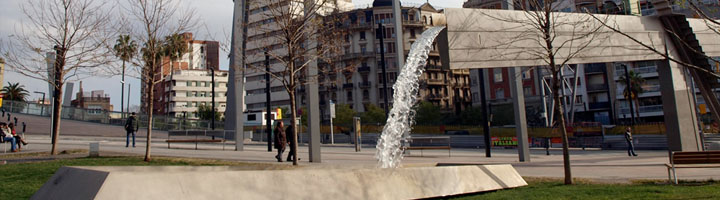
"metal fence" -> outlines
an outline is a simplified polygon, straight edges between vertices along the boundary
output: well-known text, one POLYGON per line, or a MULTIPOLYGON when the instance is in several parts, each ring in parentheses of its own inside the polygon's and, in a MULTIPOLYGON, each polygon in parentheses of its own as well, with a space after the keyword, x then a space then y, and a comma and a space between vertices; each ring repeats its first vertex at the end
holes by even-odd
MULTIPOLYGON (((61 113, 61 118, 65 119, 105 124, 123 126, 129 114, 120 112, 110 111, 99 109, 86 109, 63 106, 61 113)), ((211 130, 211 121, 207 120, 190 119, 180 118, 162 115, 153 115, 153 130, 211 130)), ((41 104, 30 102, 8 101, 2 101, 2 109, 7 112, 25 114, 39 116, 50 117, 52 113, 52 105, 41 104)), ((147 115, 143 114, 137 114, 140 127, 145 129, 148 124, 147 115)), ((215 124, 216 129, 223 129, 225 123, 221 121, 216 121, 215 124)))

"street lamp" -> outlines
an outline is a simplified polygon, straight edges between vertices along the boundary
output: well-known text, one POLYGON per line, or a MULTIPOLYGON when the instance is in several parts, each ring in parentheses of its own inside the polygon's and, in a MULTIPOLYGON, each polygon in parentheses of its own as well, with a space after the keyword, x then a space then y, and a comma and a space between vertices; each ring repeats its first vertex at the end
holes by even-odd
POLYGON ((41 109, 40 115, 43 116, 43 112, 45 103, 45 94, 44 92, 34 91, 34 93, 41 94, 42 94, 42 100, 41 100, 42 102, 40 107, 41 109))

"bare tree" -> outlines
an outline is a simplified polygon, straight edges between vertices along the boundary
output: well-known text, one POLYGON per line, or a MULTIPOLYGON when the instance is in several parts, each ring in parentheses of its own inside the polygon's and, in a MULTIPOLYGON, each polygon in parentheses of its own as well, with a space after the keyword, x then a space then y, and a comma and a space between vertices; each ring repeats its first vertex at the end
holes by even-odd
POLYGON ((29 0, 21 8, 28 21, 18 25, 22 27, 12 36, 7 49, 4 53, 9 67, 14 71, 28 77, 48 82, 53 88, 54 92, 52 96, 54 108, 53 112, 52 143, 51 154, 57 154, 57 146, 60 129, 60 117, 62 101, 62 87, 67 80, 73 78, 79 79, 89 75, 97 74, 105 66, 112 61, 113 52, 106 49, 106 42, 111 41, 112 33, 109 29, 109 15, 107 10, 112 7, 106 6, 106 1, 86 0, 29 0), (52 69, 48 66, 52 64, 52 69))
POLYGON ((551 2, 539 0, 518 0, 513 2, 515 9, 523 12, 504 11, 476 12, 486 18, 505 23, 487 31, 502 31, 504 35, 492 35, 492 39, 486 38, 478 42, 481 48, 491 52, 503 60, 533 60, 527 63, 541 62, 545 65, 532 68, 542 69, 549 73, 551 79, 550 86, 554 115, 552 126, 558 128, 562 136, 565 184, 573 184, 571 169, 567 127, 568 123, 565 114, 565 104, 561 95, 564 89, 560 86, 565 82, 562 72, 565 68, 577 66, 571 65, 576 57, 582 56, 588 48, 593 48, 607 38, 600 25, 589 17, 573 13, 557 12, 563 2, 551 2))
POLYGON ((140 72, 143 85, 142 92, 144 102, 143 106, 143 110, 147 115, 147 135, 145 161, 151 161, 151 142, 154 100, 155 93, 154 89, 155 85, 163 81, 168 73, 172 73, 172 68, 166 70, 163 66, 171 63, 163 63, 170 59, 164 59, 168 52, 164 44, 163 38, 167 37, 171 40, 172 36, 193 29, 197 23, 194 10, 188 9, 183 9, 178 0, 128 0, 126 11, 130 19, 122 19, 129 22, 124 26, 131 31, 131 36, 142 44, 141 55, 132 61, 134 65, 139 67, 138 71, 140 72))
MULTIPOLYGON (((250 29, 256 29, 256 35, 263 36, 256 39, 250 36, 247 42, 256 42, 265 48, 251 49, 245 52, 247 57, 259 58, 266 52, 280 66, 271 68, 269 73, 273 79, 281 82, 290 97, 291 119, 294 132, 288 134, 297 141, 297 134, 299 130, 297 124, 297 117, 296 92, 299 86, 313 81, 317 81, 317 77, 306 77, 306 70, 311 66, 312 62, 319 61, 324 62, 324 65, 335 63, 337 57, 334 57, 341 48, 345 32, 337 24, 343 17, 338 11, 334 0, 300 1, 283 0, 279 1, 266 2, 252 1, 258 5, 253 7, 260 7, 267 6, 264 16, 266 23, 252 23, 248 25, 250 29), (309 40, 314 40, 321 45, 307 45, 309 40)), ((260 63, 247 63, 248 70, 256 72, 266 72, 264 64, 260 63)), ((293 164, 297 166, 297 151, 295 151, 293 164)), ((295 142, 293 147, 297 149, 297 142, 295 142)))

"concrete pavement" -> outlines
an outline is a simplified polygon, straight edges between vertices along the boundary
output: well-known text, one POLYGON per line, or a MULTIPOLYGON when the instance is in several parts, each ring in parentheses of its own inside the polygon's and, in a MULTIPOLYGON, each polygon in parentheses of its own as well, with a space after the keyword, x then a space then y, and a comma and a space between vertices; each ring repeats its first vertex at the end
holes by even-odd
MULTIPOLYGON (((666 151, 638 151, 639 157, 628 157, 625 151, 599 150, 571 150, 571 159, 573 176, 577 178, 585 178, 616 182, 621 182, 639 179, 667 179, 667 171, 664 164, 668 162, 668 156, 666 151)), ((458 163, 491 164, 508 163, 513 165, 522 176, 535 177, 563 177, 562 157, 560 149, 553 149, 550 156, 546 156, 544 149, 531 149, 531 162, 518 162, 517 150, 511 149, 492 149, 492 158, 485 158, 483 149, 451 149, 452 156, 448 158, 448 151, 444 150, 424 151, 421 157, 419 151, 413 151, 403 159, 403 166, 430 166, 439 163, 458 163)), ((197 144, 199 150, 195 150, 195 144, 183 144, 173 143, 170 150, 162 138, 155 138, 153 143, 152 155, 163 156, 216 159, 249 162, 277 163, 274 157, 277 152, 268 152, 265 143, 250 142, 246 143, 245 151, 234 151, 234 144, 230 143, 225 145, 225 151, 222 144, 197 144)), ((355 152, 353 147, 349 145, 325 145, 322 149, 322 163, 311 163, 307 161, 308 155, 308 146, 301 146, 298 152, 300 164, 306 167, 333 168, 374 168, 377 162, 374 156, 375 151, 374 147, 368 146, 364 147, 361 152, 355 152)), ((137 148, 125 148, 125 137, 67 136, 62 136, 60 142, 59 150, 82 149, 88 149, 90 142, 101 142, 100 148, 102 152, 144 155, 145 149, 145 139, 139 137, 137 141, 137 148)), ((677 170, 680 179, 687 180, 695 180, 720 179, 720 169, 681 169, 677 170)), ((50 150, 49 137, 40 135, 32 135, 28 137, 31 144, 22 150, 24 152, 41 152, 50 150)), ((284 162, 279 164, 291 164, 284 162)))

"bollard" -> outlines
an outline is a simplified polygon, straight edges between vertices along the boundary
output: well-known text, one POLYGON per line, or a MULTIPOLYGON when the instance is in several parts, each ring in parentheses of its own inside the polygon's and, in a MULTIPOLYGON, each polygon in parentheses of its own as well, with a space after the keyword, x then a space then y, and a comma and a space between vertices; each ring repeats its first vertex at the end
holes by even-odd
POLYGON ((89 143, 89 157, 99 157, 99 143, 97 142, 92 142, 94 143, 89 143))
POLYGON ((354 129, 355 135, 354 133, 355 148, 356 152, 360 152, 361 150, 361 124, 360 117, 354 117, 353 119, 354 129))

